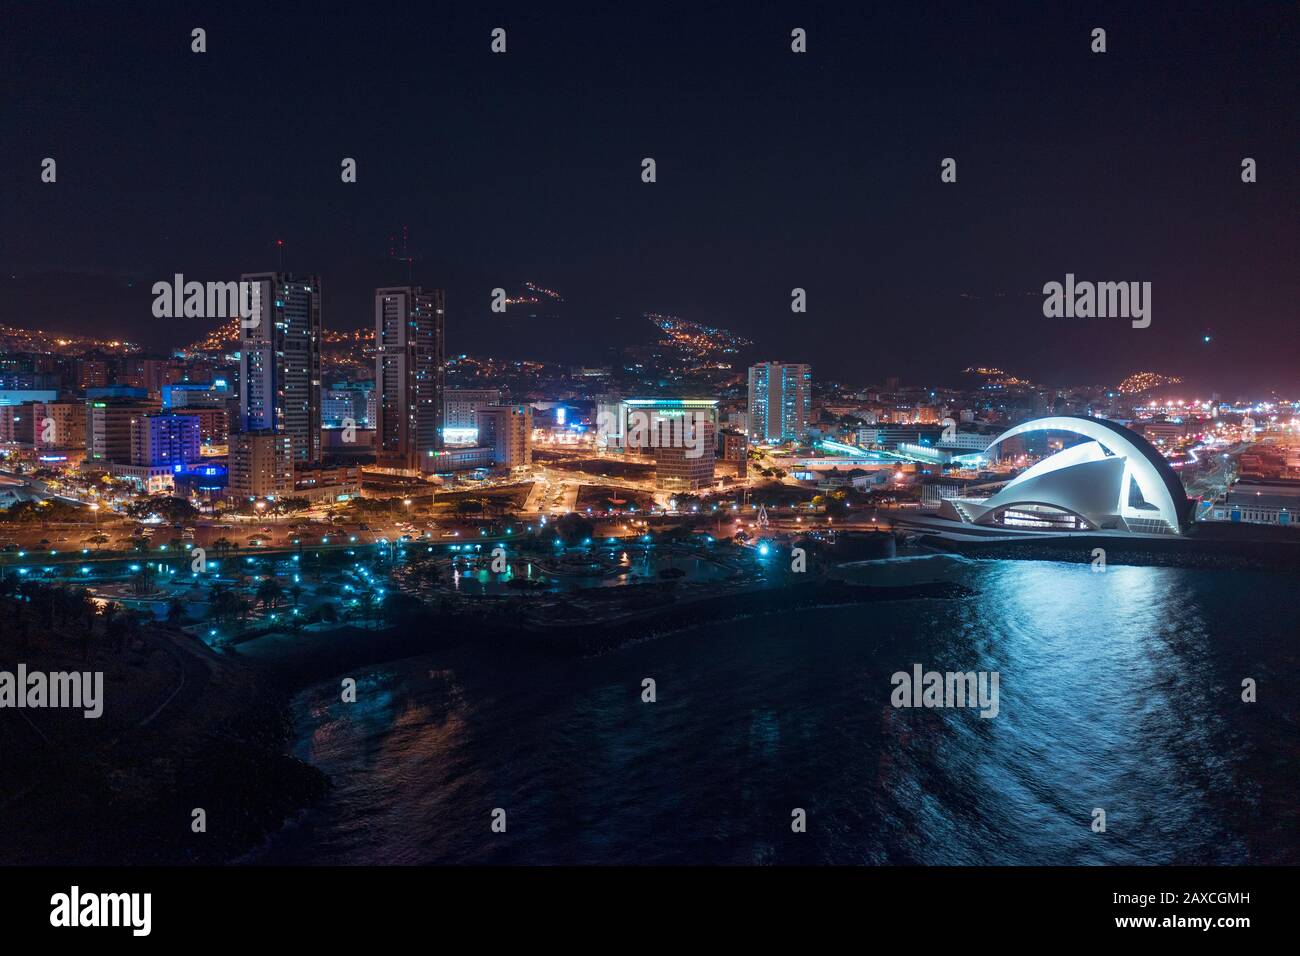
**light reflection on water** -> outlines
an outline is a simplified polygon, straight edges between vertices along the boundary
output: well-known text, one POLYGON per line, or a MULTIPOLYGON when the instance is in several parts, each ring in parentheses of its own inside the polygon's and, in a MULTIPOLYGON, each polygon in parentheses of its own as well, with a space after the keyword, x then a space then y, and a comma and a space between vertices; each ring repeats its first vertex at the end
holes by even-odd
POLYGON ((329 772, 336 786, 323 805, 275 839, 265 858, 269 862, 794 863, 1170 863, 1299 862, 1295 695, 1300 666, 1292 622, 1295 582, 1284 574, 1113 566, 1098 575, 1087 565, 992 561, 970 563, 960 575, 978 594, 960 601, 913 601, 785 614, 704 627, 583 661, 521 662, 481 656, 442 661, 424 658, 381 667, 359 679, 359 704, 339 705, 337 682, 312 689, 299 698, 300 755, 329 772), (973 711, 893 709, 889 675, 918 663, 933 670, 997 670, 1000 675, 1000 716, 982 720, 973 711), (1241 703, 1241 678, 1258 680, 1260 703, 1241 703), (493 807, 507 808, 508 833, 489 832, 493 807), (808 810, 808 833, 790 832, 793 807, 808 810), (641 679, 656 679, 658 702, 641 703, 641 679), (1091 832, 1092 808, 1106 810, 1107 833, 1091 832))

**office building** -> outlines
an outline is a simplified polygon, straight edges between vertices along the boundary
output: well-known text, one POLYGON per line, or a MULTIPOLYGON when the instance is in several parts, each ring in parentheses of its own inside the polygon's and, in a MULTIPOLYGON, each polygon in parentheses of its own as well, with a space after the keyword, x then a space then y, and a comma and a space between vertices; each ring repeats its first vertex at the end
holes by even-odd
POLYGON ((132 428, 132 448, 130 463, 134 465, 157 467, 166 466, 183 468, 187 464, 198 460, 200 456, 200 422, 196 416, 185 414, 150 414, 141 416, 134 421, 132 428))
POLYGON ((875 425, 859 427, 856 431, 858 444, 864 447, 877 446, 893 448, 905 443, 919 445, 935 445, 939 443, 944 431, 940 426, 914 425, 875 425))
POLYGON ((625 453, 633 455, 651 455, 661 445, 681 442, 682 429, 686 424, 708 421, 715 436, 719 426, 719 402, 715 399, 679 398, 604 398, 597 403, 597 447, 609 453, 625 453))
POLYGON ((285 497, 291 495, 294 489, 293 456, 292 436, 267 430, 252 432, 243 432, 232 436, 228 464, 228 496, 236 500, 285 497))
POLYGON ((662 489, 681 490, 694 490, 711 485, 714 479, 717 445, 717 435, 714 423, 706 414, 678 417, 674 423, 680 436, 677 440, 658 443, 654 450, 656 469, 656 486, 662 489))
POLYGON ((233 394, 226 379, 217 379, 210 382, 177 382, 163 385, 160 390, 163 409, 196 408, 224 408, 233 394))
POLYGON ((748 397, 750 436, 752 441, 771 444, 801 440, 807 433, 811 414, 812 376, 810 365, 763 362, 750 367, 748 374, 748 397))
POLYGON ((500 389, 452 389, 445 392, 444 399, 444 410, 443 433, 444 442, 453 444, 470 443, 476 441, 477 425, 477 413, 480 408, 501 404, 502 397, 500 389))
POLYGON ((422 458, 441 447, 442 401, 444 366, 444 292, 416 287, 378 288, 375 293, 376 403, 376 451, 380 465, 418 471, 422 458))
POLYGON ((426 473, 439 474, 490 468, 493 463, 494 449, 480 446, 459 446, 443 448, 428 455, 422 462, 422 471, 426 473))
POLYGON ((323 390, 322 405, 322 425, 327 428, 340 428, 350 421, 355 427, 368 428, 373 426, 377 412, 377 404, 374 382, 367 381, 353 382, 339 382, 323 390))
POLYGON ((252 284, 252 314, 241 338, 239 431, 268 431, 290 437, 294 464, 317 464, 321 458, 321 288, 318 276, 280 273, 254 273, 242 275, 241 280, 252 284))
POLYGON ((32 422, 31 403, 0 403, 0 444, 13 445, 32 443, 32 422))
POLYGON ((293 497, 304 498, 315 503, 330 503, 349 500, 361 493, 361 469, 359 465, 335 462, 327 464, 295 469, 293 497))
POLYGON ((146 400, 128 399, 103 399, 88 401, 85 406, 87 459, 91 461, 129 464, 132 459, 132 437, 135 423, 140 419, 159 410, 158 403, 146 400))
POLYGON ((492 460, 496 467, 513 468, 531 464, 532 410, 530 404, 487 406, 477 411, 478 445, 492 449, 492 460))
POLYGON ((226 445, 229 433, 229 416, 225 407, 215 407, 211 408, 182 406, 174 411, 174 414, 191 417, 198 423, 201 445, 226 445))
POLYGON ((743 432, 733 429, 725 428, 719 431, 719 456, 721 461, 725 463, 738 479, 743 479, 747 477, 747 471, 749 444, 747 436, 743 432))
POLYGON ((1157 444, 1173 444, 1185 437, 1188 431, 1188 427, 1180 422, 1159 421, 1142 423, 1138 429, 1148 441, 1157 444))
POLYGON ((38 450, 49 450, 80 451, 86 448, 86 420, 84 403, 71 401, 54 401, 50 402, 35 402, 30 406, 32 415, 33 443, 38 450))

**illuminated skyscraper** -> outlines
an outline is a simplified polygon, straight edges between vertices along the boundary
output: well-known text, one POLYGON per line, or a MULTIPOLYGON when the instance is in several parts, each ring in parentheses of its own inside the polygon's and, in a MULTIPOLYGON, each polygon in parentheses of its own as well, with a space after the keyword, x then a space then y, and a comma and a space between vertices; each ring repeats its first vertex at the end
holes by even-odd
POLYGON ((812 374, 810 365, 763 362, 750 367, 748 379, 748 394, 750 439, 755 442, 774 443, 802 439, 807 433, 811 410, 812 374))
POLYGON ((443 411, 444 345, 444 292, 416 287, 378 288, 375 293, 376 367, 375 385, 377 392, 376 450, 380 464, 403 469, 419 469, 421 458, 440 448, 443 411))
POLYGON ((253 283, 251 327, 242 330, 241 347, 239 431, 267 431, 290 436, 294 465, 315 464, 321 460, 321 287, 319 276, 298 276, 279 272, 241 275, 241 281, 253 283))

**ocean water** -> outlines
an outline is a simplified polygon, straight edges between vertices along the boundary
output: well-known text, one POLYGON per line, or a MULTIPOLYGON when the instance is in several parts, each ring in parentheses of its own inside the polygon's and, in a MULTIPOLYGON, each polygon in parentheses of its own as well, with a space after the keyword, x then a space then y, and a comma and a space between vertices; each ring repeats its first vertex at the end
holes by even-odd
POLYGON ((287 825, 255 859, 267 863, 782 864, 1115 864, 1300 862, 1297 581, 1281 573, 1089 566, 1044 562, 972 561, 946 572, 975 589, 969 599, 901 601, 764 616, 699 627, 588 659, 534 659, 473 650, 376 666, 357 673, 358 703, 342 704, 337 681, 308 689, 296 698, 297 754, 328 773, 335 787, 323 803, 287 825), (971 709, 901 709, 891 706, 891 674, 919 665, 937 671, 997 671, 1000 712, 987 720, 971 709), (655 679, 657 702, 642 702, 642 679, 655 679), (493 808, 505 809, 506 832, 492 833, 493 808), (1258 702, 1241 701, 1245 678, 1256 681, 1258 702), (792 832, 794 809, 806 811, 807 832, 792 832), (1092 830, 1097 808, 1105 810, 1106 832, 1092 830))

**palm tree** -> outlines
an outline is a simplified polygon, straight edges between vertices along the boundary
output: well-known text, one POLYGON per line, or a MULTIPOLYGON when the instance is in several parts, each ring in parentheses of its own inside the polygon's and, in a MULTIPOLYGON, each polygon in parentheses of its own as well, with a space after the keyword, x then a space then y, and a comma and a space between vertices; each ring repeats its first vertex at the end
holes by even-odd
POLYGON ((240 598, 230 588, 222 584, 214 584, 211 589, 209 598, 210 616, 218 623, 227 623, 234 619, 239 611, 238 603, 240 598))
POLYGON ((137 573, 133 581, 133 590, 138 594, 145 594, 150 593, 153 589, 153 584, 154 570, 152 562, 145 561, 141 564, 137 573))
POLYGON ((284 589, 276 579, 271 576, 262 581, 257 590, 256 597, 261 603, 264 609, 274 609, 284 594, 284 589))

